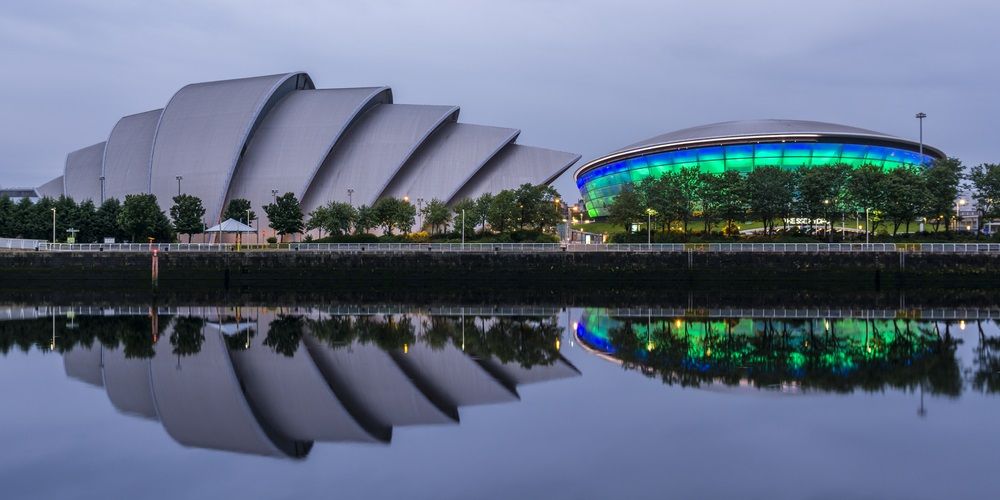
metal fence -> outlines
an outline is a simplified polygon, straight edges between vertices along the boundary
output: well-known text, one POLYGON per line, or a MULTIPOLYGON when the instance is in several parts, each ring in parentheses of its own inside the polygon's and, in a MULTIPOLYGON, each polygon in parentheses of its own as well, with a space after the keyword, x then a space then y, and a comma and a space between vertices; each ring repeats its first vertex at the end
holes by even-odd
MULTIPOLYGON (((275 247, 264 245, 242 245, 241 251, 266 251, 332 253, 552 253, 560 252, 575 253, 610 252, 645 253, 812 253, 931 253, 954 254, 1000 254, 1000 243, 916 243, 912 244, 882 243, 728 243, 581 244, 538 243, 291 243, 275 247)), ((237 247, 233 244, 186 243, 129 243, 55 244, 37 240, 0 239, 0 249, 18 249, 54 252, 151 252, 155 249, 161 252, 233 252, 237 247)))
POLYGON ((40 244, 45 243, 44 240, 23 239, 5 238, 0 238, 0 249, 19 250, 36 250, 40 244))

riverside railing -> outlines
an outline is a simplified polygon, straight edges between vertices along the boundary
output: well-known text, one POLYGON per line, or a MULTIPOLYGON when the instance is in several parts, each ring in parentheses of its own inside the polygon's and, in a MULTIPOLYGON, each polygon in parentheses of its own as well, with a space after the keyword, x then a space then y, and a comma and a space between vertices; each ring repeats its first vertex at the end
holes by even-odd
POLYGON ((17 250, 36 250, 40 244, 46 242, 43 240, 26 239, 4 238, 0 238, 0 249, 17 250))
MULTIPOLYGON (((947 254, 1000 254, 1000 243, 825 243, 718 243, 588 244, 533 243, 292 243, 275 248, 264 245, 242 245, 241 251, 301 252, 324 253, 564 253, 592 253, 613 252, 636 253, 765 253, 774 254, 797 253, 823 254, 844 253, 924 253, 947 254)), ((9 243, 16 246, 4 247, 4 240, 0 240, 0 249, 11 248, 52 252, 153 252, 198 252, 209 253, 232 252, 237 250, 235 244, 183 243, 126 243, 56 244, 34 240, 15 240, 23 243, 9 243)))

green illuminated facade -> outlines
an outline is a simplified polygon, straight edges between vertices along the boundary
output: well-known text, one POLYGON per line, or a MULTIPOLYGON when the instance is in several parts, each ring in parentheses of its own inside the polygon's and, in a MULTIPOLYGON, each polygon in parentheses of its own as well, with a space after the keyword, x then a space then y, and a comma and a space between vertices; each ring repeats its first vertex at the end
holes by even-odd
POLYGON ((687 129, 651 139, 623 149, 587 163, 577 171, 575 178, 589 216, 596 217, 607 215, 606 209, 625 185, 636 185, 648 177, 657 178, 684 168, 693 168, 703 172, 718 174, 728 171, 747 173, 757 167, 772 166, 789 169, 813 166, 843 164, 856 168, 862 165, 872 165, 888 170, 908 166, 925 166, 944 156, 940 151, 926 146, 920 155, 921 145, 875 132, 832 124, 781 120, 761 120, 752 122, 731 122, 687 129))

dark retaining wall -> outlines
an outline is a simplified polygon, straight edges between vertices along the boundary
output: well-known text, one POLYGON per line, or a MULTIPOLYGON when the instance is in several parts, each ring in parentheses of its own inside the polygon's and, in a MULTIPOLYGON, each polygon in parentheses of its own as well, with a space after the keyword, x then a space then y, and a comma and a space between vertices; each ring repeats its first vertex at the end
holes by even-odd
MULTIPOLYGON (((276 290, 363 290, 408 289, 561 290, 581 288, 663 290, 736 287, 744 289, 779 291, 794 288, 837 288, 864 291, 898 288, 997 288, 1000 284, 1000 257, 988 255, 906 254, 902 257, 899 253, 841 254, 686 253, 670 254, 618 253, 460 254, 456 253, 366 254, 271 252, 205 254, 164 252, 160 254, 158 288, 163 291, 193 289, 250 290, 264 288, 276 290)), ((0 252, 0 291, 40 289, 147 290, 151 288, 151 258, 150 254, 88 253, 0 252)))

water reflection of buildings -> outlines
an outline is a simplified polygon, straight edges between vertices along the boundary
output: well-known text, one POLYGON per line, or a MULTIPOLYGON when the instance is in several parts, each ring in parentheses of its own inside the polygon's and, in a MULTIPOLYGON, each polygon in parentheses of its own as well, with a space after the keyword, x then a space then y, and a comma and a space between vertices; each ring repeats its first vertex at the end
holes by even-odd
MULTIPOLYGON (((304 457, 316 441, 376 443, 390 441, 393 427, 458 423, 460 407, 518 401, 518 385, 576 376, 580 373, 557 351, 559 330, 553 318, 435 316, 400 314, 336 316, 311 311, 300 314, 246 309, 213 311, 179 311, 187 315, 145 321, 146 328, 158 323, 165 328, 145 338, 160 337, 146 349, 104 337, 87 347, 85 339, 63 352, 66 375, 104 388, 113 406, 123 413, 160 421, 169 435, 182 445, 261 455, 304 457)), ((76 317, 81 333, 101 323, 104 330, 119 328, 92 318, 76 317)))
POLYGON ((659 377, 665 384, 714 388, 747 387, 795 392, 802 391, 850 392, 855 390, 882 391, 891 388, 958 396, 968 382, 976 391, 997 392, 997 378, 991 367, 997 366, 997 338, 984 334, 983 321, 998 318, 997 310, 942 310, 920 311, 871 310, 763 310, 633 310, 585 309, 575 328, 575 338, 590 352, 651 377, 659 377), (980 340, 972 368, 963 370, 955 351, 959 343, 950 330, 967 321, 945 319, 963 317, 979 328, 980 340), (923 318, 940 317, 940 321, 923 318))

